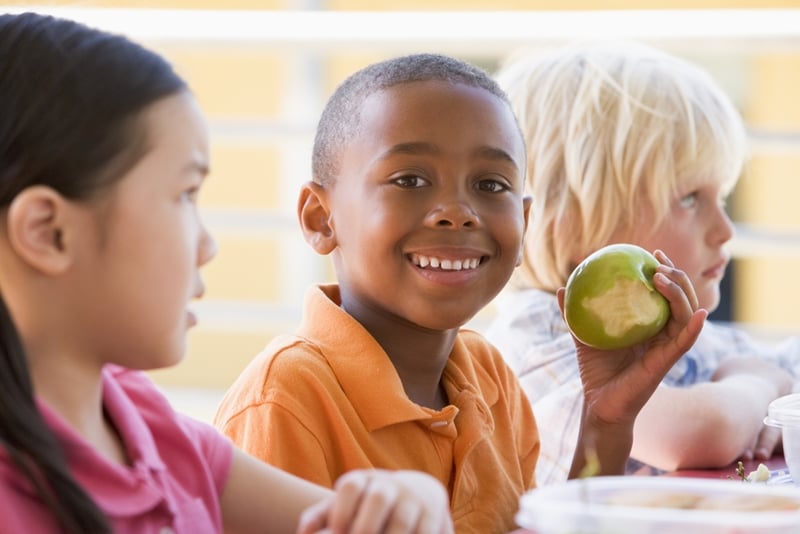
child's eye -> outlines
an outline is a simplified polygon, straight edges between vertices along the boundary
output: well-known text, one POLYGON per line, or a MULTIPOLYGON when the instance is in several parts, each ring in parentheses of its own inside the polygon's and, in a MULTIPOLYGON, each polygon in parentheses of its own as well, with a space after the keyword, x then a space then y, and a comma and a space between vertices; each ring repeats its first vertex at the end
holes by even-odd
POLYGON ((402 188, 409 188, 407 189, 423 187, 429 183, 428 181, 423 178, 419 176, 413 175, 405 175, 393 179, 392 183, 402 188))
POLYGON ((680 198, 679 202, 681 207, 686 209, 694 207, 697 203, 698 199, 698 193, 694 192, 680 198))
POLYGON ((191 187, 183 191, 181 195, 182 199, 192 203, 196 203, 199 193, 199 187, 191 187))
POLYGON ((492 193, 497 193, 509 190, 509 186, 503 182, 493 179, 481 179, 477 184, 477 186, 480 191, 492 193))

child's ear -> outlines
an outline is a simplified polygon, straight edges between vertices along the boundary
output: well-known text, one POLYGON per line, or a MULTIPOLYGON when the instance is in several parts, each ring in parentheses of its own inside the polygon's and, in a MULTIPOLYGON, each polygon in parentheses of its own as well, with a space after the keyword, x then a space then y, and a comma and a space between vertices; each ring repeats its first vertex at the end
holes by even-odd
POLYGON ((6 221, 9 241, 12 248, 29 267, 48 275, 57 275, 67 269, 71 263, 71 255, 65 244, 65 234, 64 221, 67 209, 67 202, 57 191, 45 186, 31 186, 19 193, 10 204, 6 221))
POLYGON ((523 208, 524 226, 524 230, 527 230, 529 219, 530 211, 532 204, 532 196, 523 196, 523 208))
POLYGON ((517 260, 516 266, 518 267, 522 264, 524 247, 525 237, 527 230, 529 219, 530 211, 532 203, 532 196, 523 196, 523 215, 524 219, 523 234, 523 240, 517 260))
POLYGON ((307 182, 301 188, 298 203, 298 216, 304 236, 307 242, 318 254, 326 255, 332 252, 336 247, 335 233, 330 224, 330 212, 328 208, 328 190, 316 182, 307 182))

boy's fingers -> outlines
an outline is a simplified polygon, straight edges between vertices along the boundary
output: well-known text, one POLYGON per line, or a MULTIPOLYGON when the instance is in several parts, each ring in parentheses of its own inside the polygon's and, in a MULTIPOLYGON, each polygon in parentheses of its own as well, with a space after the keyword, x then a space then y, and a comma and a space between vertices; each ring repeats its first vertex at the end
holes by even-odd
POLYGON ((669 258, 666 253, 659 249, 654 251, 654 255, 658 261, 669 266, 674 268, 674 264, 669 258))
POLYGON ((765 426, 759 434, 757 442, 754 450, 755 458, 762 460, 766 460, 771 457, 781 438, 781 429, 775 427, 765 426))

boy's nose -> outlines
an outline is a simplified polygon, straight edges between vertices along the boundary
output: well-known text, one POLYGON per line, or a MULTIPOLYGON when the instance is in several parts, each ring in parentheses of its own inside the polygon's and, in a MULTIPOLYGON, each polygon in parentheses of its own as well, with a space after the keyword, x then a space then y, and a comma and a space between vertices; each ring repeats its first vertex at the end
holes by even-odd
POLYGON ((732 238, 735 232, 733 223, 726 211, 724 207, 718 207, 717 220, 712 233, 712 238, 715 242, 724 244, 732 238))
POLYGON ((438 206, 429 213, 428 222, 436 227, 467 228, 476 227, 479 223, 479 218, 473 208, 467 204, 461 201, 453 201, 438 206))

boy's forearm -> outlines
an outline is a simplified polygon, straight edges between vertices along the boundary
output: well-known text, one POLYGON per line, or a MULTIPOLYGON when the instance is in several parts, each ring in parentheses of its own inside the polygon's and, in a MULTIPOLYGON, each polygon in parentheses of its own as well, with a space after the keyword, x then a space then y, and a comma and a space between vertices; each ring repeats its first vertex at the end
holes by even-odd
POLYGON ((569 479, 591 476, 621 475, 625 473, 625 469, 631 450, 633 439, 633 422, 627 423, 610 424, 597 421, 588 413, 584 405, 584 414, 582 420, 572 464, 569 475, 569 479))

